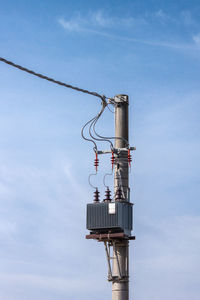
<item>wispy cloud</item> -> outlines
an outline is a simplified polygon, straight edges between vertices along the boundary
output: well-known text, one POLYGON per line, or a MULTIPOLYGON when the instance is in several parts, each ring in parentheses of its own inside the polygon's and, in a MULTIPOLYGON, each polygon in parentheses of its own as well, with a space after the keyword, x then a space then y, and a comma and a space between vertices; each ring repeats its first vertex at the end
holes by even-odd
POLYGON ((88 14, 87 17, 83 17, 78 13, 74 14, 74 15, 71 19, 67 20, 64 18, 60 18, 58 19, 58 23, 65 29, 69 31, 89 31, 92 29, 106 29, 121 26, 126 28, 131 26, 137 23, 142 23, 146 22, 141 18, 137 18, 137 19, 131 17, 127 18, 122 18, 110 17, 104 14, 102 11, 98 10, 99 11, 93 12, 88 14))
MULTIPOLYGON (((151 46, 155 46, 172 48, 177 49, 189 49, 194 46, 184 43, 178 43, 166 41, 148 39, 136 38, 127 35, 128 32, 133 31, 136 27, 140 27, 150 25, 150 16, 141 17, 135 18, 131 17, 127 18, 116 18, 105 16, 101 10, 96 12, 90 13, 87 17, 83 18, 80 14, 75 14, 72 18, 68 20, 64 18, 58 19, 58 23, 68 32, 86 33, 91 34, 98 35, 106 38, 118 40, 143 44, 151 46), (124 30, 125 35, 115 33, 120 27, 120 32, 124 30)), ((167 14, 162 10, 157 10, 152 16, 151 14, 151 19, 158 20, 162 23, 174 20, 167 14)))
POLYGON ((160 9, 154 13, 152 17, 158 20, 162 23, 165 23, 171 20, 172 20, 171 16, 163 11, 164 10, 160 9))
POLYGON ((107 17, 104 15, 103 15, 102 11, 98 11, 91 14, 91 19, 89 19, 93 22, 92 23, 102 27, 109 27, 115 24, 115 20, 112 18, 107 17))
POLYGON ((82 27, 80 26, 79 22, 78 22, 75 20, 71 20, 67 21, 61 18, 62 19, 58 19, 60 20, 58 21, 61 26, 65 29, 69 31, 81 31, 82 27))
POLYGON ((146 16, 146 20, 151 20, 156 22, 157 21, 163 24, 170 24, 184 26, 190 27, 196 24, 198 24, 192 15, 192 13, 188 10, 184 10, 179 13, 180 14, 173 15, 168 13, 162 9, 160 9, 152 13, 147 13, 146 16))
POLYGON ((195 25, 196 23, 196 22, 192 15, 190 11, 186 10, 185 10, 181 12, 180 17, 180 21, 182 21, 184 25, 188 26, 195 25))
POLYGON ((78 31, 76 32, 85 31, 89 31, 89 30, 92 26, 93 28, 100 27, 100 28, 105 27, 103 28, 110 26, 112 23, 113 25, 113 20, 108 18, 105 18, 101 12, 102 11, 98 11, 94 13, 89 15, 87 18, 82 18, 80 14, 78 13, 75 14, 71 19, 67 20, 63 18, 60 18, 58 21, 61 26, 66 30, 70 32, 73 31, 78 31))
POLYGON ((200 33, 199 33, 195 35, 194 34, 193 39, 196 44, 196 45, 200 46, 200 33))

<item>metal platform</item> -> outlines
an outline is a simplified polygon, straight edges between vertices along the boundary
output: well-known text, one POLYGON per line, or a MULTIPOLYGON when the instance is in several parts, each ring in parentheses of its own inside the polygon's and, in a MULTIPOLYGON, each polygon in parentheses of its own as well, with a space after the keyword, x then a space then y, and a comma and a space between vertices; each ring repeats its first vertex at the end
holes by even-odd
POLYGON ((126 235, 122 232, 118 233, 104 233, 100 234, 96 233, 92 233, 88 235, 86 235, 86 239, 94 239, 100 241, 109 241, 118 239, 121 240, 125 240, 123 239, 130 240, 135 240, 135 236, 128 236, 126 235))

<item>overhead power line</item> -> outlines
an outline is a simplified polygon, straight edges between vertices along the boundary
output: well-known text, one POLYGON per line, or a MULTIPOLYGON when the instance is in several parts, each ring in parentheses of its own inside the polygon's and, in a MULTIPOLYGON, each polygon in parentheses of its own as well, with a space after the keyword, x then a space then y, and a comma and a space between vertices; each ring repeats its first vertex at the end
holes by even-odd
POLYGON ((71 85, 54 79, 46 76, 42 74, 38 73, 37 73, 34 71, 26 68, 20 65, 13 63, 13 62, 1 57, 0 56, 0 61, 12 66, 20 70, 28 73, 38 77, 40 78, 54 83, 71 89, 84 93, 89 94, 93 96, 101 98, 105 105, 106 104, 107 106, 106 100, 104 99, 108 98, 103 95, 98 94, 100 93, 90 91, 74 86, 71 85))

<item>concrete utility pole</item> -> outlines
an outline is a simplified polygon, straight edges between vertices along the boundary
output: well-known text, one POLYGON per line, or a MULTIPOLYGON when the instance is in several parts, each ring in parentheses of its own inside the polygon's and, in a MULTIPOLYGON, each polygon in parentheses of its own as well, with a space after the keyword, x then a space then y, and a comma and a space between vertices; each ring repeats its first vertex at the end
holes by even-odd
POLYGON ((111 162, 115 166, 114 175, 114 197, 110 198, 110 189, 107 187, 105 198, 100 202, 98 188, 95 192, 94 202, 87 204, 87 229, 90 230, 90 234, 85 237, 88 239, 94 239, 104 243, 107 258, 108 268, 108 281, 112 282, 112 300, 129 300, 129 240, 134 240, 135 236, 131 236, 132 224, 132 203, 130 203, 129 180, 129 169, 131 161, 130 151, 135 149, 135 147, 130 147, 128 140, 128 112, 129 104, 127 95, 116 95, 111 103, 113 103, 115 107, 115 146, 113 151, 98 151, 98 154, 112 153, 111 162))
MULTIPOLYGON (((114 259, 113 260, 113 275, 119 278, 123 276, 123 280, 119 281, 112 281, 112 300, 129 300, 129 241, 124 239, 115 242, 113 246, 115 248, 113 252, 114 259)), ((116 139, 115 144, 115 148, 126 148, 126 141, 128 141, 128 130, 129 126, 128 121, 128 113, 129 103, 127 95, 116 95, 115 98, 116 107, 115 108, 115 136, 122 139, 116 139)), ((129 171, 127 161, 127 153, 121 152, 118 158, 115 168, 114 187, 116 192, 118 187, 121 186, 125 201, 129 201, 129 171)))

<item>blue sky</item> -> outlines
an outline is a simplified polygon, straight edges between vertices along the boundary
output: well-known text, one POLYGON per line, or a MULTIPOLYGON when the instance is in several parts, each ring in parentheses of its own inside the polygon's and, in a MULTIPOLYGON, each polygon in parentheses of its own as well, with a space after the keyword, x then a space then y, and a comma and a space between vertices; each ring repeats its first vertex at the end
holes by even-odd
MULTIPOLYGON (((137 237, 130 247, 131 297, 138 300, 152 299, 157 300, 199 300, 200 286, 199 273, 200 227, 200 206, 199 202, 200 132, 199 112, 200 108, 200 1, 132 1, 128 0, 58 1, 8 1, 0 1, 0 40, 1 56, 65 82, 104 94, 110 98, 122 92, 130 96, 130 144, 138 148, 134 154, 131 178, 131 193, 134 204, 134 233, 137 237)), ((91 202, 93 192, 87 182, 88 174, 93 171, 93 152, 90 145, 81 139, 80 131, 83 124, 100 110, 99 99, 57 86, 0 63, 0 200, 0 300, 65 299, 111 299, 111 285, 106 280, 106 261, 103 245, 85 239, 85 213, 86 203, 91 202)), ((114 130, 113 115, 107 110, 98 125, 98 132, 111 135, 114 130)), ((104 173, 110 168, 110 157, 101 159, 100 172, 96 180, 103 198, 104 190, 102 181, 104 173)), ((101 148, 105 149, 109 146, 102 143, 101 148)))

